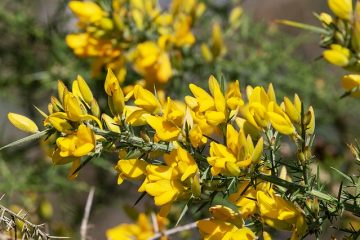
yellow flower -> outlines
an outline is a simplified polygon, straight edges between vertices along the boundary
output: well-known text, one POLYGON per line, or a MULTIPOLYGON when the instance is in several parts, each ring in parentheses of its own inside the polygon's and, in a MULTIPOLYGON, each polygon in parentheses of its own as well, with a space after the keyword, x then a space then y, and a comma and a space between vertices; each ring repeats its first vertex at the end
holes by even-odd
POLYGON ((262 128, 266 128, 269 124, 269 120, 266 114, 267 113, 269 104, 273 101, 270 97, 270 86, 267 94, 263 88, 258 86, 254 88, 248 86, 246 90, 247 90, 248 103, 240 108, 239 111, 243 118, 255 128, 259 130, 262 128))
POLYGON ((149 113, 141 108, 140 107, 132 106, 125 106, 123 114, 125 117, 126 123, 127 123, 132 126, 141 126, 146 124, 146 118, 145 118, 149 113))
POLYGON ((200 232, 204 239, 214 239, 229 240, 238 239, 251 240, 256 239, 255 233, 250 229, 246 227, 243 227, 243 220, 240 213, 234 211, 227 207, 219 205, 210 208, 209 210, 212 216, 210 219, 202 220, 198 221, 197 226, 200 232))
POLYGON ((351 20, 353 8, 352 7, 352 0, 328 0, 328 3, 329 7, 336 16, 342 19, 347 20, 351 20))
POLYGON ((56 141, 57 146, 60 150, 59 155, 62 157, 79 157, 84 156, 91 152, 95 147, 95 136, 92 130, 84 125, 85 124, 81 124, 76 132, 76 133, 68 135, 64 137, 59 137, 56 141))
POLYGON ((257 208, 256 195, 256 189, 252 186, 249 187, 250 182, 249 181, 245 181, 241 183, 241 184, 238 188, 237 192, 234 193, 229 196, 229 200, 239 207, 239 210, 244 218, 248 218, 247 217, 252 215, 256 212, 257 208))
POLYGON ((139 85, 136 85, 133 91, 134 96, 135 100, 135 105, 143 109, 149 113, 153 114, 157 114, 161 112, 161 106, 159 100, 149 91, 145 89, 139 85))
POLYGON ((246 168, 252 163, 256 163, 260 158, 262 154, 263 148, 263 140, 261 137, 254 148, 253 142, 249 134, 246 138, 242 129, 239 133, 234 129, 232 125, 227 125, 226 143, 227 145, 225 146, 221 144, 213 142, 210 143, 210 155, 207 159, 208 163, 212 166, 211 171, 212 175, 217 175, 220 173, 227 175, 234 176, 239 176, 242 168, 246 168))
MULTIPOLYGON (((249 101, 245 106, 240 107, 239 111, 242 116, 252 127, 248 126, 246 130, 249 130, 253 128, 258 130, 268 128, 269 123, 279 132, 286 135, 294 134, 296 133, 295 128, 291 122, 289 118, 281 108, 277 105, 275 93, 272 84, 270 84, 266 93, 263 87, 254 87, 256 88, 248 87, 246 88, 249 101)), ((246 125, 244 122, 242 125, 246 125)))
POLYGON ((257 200, 259 208, 260 214, 266 224, 277 229, 293 231, 293 235, 301 238, 305 232, 307 228, 304 215, 300 209, 295 205, 291 202, 284 199, 278 196, 273 193, 268 193, 261 191, 257 191, 257 200))
POLYGON ((240 91, 240 88, 239 81, 237 80, 234 82, 229 83, 226 94, 226 103, 228 108, 232 110, 237 110, 240 106, 244 105, 244 102, 242 98, 242 95, 240 91))
POLYGON ((266 240, 272 240, 271 236, 268 232, 264 231, 263 232, 263 239, 266 240))
POLYGON ((104 11, 103 11, 101 7, 96 4, 96 3, 88 1, 84 2, 78 1, 70 1, 68 5, 72 12, 78 16, 81 22, 87 22, 91 23, 99 20, 105 16, 108 14, 104 11))
POLYGON ((294 99, 294 103, 292 102, 291 101, 289 98, 285 97, 284 98, 285 111, 289 118, 294 122, 299 123, 301 119, 301 103, 300 99, 297 94, 295 94, 294 99))
POLYGON ((176 147, 178 148, 170 152, 170 154, 165 154, 164 157, 165 163, 169 166, 173 167, 176 171, 177 172, 175 173, 179 175, 181 181, 183 182, 189 178, 190 177, 192 177, 197 173, 198 169, 197 165, 190 153, 189 153, 185 150, 179 146, 176 147))
MULTIPOLYGON (((300 129, 301 127, 301 106, 302 104, 300 99, 296 93, 294 97, 294 102, 291 102, 290 98, 284 97, 283 107, 285 108, 285 112, 292 122, 296 124, 300 129)), ((308 109, 308 111, 304 113, 304 122, 306 133, 310 135, 314 133, 315 127, 315 116, 313 108, 310 106, 308 109)))
POLYGON ((211 63, 214 59, 213 55, 207 44, 203 43, 201 45, 201 52, 202 56, 207 63, 211 63))
POLYGON ((106 234, 107 240, 130 240, 134 239, 141 240, 146 240, 153 236, 154 234, 153 225, 146 215, 143 213, 141 213, 138 218, 137 222, 133 224, 121 224, 115 227, 111 228, 106 231, 106 234))
POLYGON ((198 125, 195 125, 190 129, 189 134, 189 138, 191 143, 193 147, 198 148, 198 147, 203 145, 206 144, 207 140, 208 139, 204 136, 203 135, 201 129, 198 125))
POLYGON ((333 21, 332 17, 330 17, 332 16, 326 13, 322 12, 319 16, 319 18, 322 23, 326 25, 330 25, 333 21))
POLYGON ((8 112, 8 118, 11 123, 17 128, 25 132, 31 133, 35 133, 38 132, 38 128, 36 124, 30 119, 26 117, 25 116, 10 112, 9 114, 8 112))
POLYGON ((306 115, 305 118, 307 121, 306 123, 305 121, 306 127, 306 133, 310 135, 312 135, 314 133, 315 129, 315 116, 314 111, 312 107, 313 106, 310 106, 306 115))
POLYGON ((342 81, 341 79, 342 87, 347 91, 351 91, 351 96, 356 97, 360 97, 360 75, 352 74, 347 75, 343 76, 342 81))
POLYGON ((174 33, 171 37, 171 41, 177 46, 179 47, 186 46, 190 46, 194 44, 196 40, 195 37, 191 31, 191 21, 190 17, 186 17, 184 16, 180 18, 174 23, 174 33))
POLYGON ((103 126, 97 116, 101 115, 100 114, 99 107, 95 99, 94 99, 90 89, 83 78, 80 76, 78 76, 78 80, 73 81, 73 92, 70 92, 60 80, 58 83, 58 91, 61 102, 55 97, 51 97, 51 108, 49 108, 50 115, 45 117, 44 126, 52 125, 57 131, 68 133, 72 130, 71 122, 95 121, 100 128, 103 126), (87 109, 90 109, 91 113, 95 115, 88 114, 87 109))
POLYGON ((344 67, 348 65, 350 56, 350 50, 347 48, 337 44, 332 44, 329 50, 325 50, 323 53, 323 55, 324 59, 328 61, 330 63, 339 66, 344 67))
MULTIPOLYGON (((191 91, 195 97, 197 102, 198 109, 192 109, 197 110, 205 115, 205 118, 208 124, 215 126, 219 125, 219 124, 224 122, 227 118, 228 112, 226 108, 226 99, 221 91, 220 86, 218 82, 214 76, 209 76, 209 88, 211 95, 201 88, 193 84, 190 84, 189 87, 191 91)), ((195 122, 197 117, 194 117, 195 122)))
POLYGON ((74 94, 70 92, 66 92, 64 96, 64 102, 63 107, 64 105, 64 110, 70 120, 75 121, 80 121, 83 115, 84 115, 87 113, 85 108, 84 106, 74 94))
POLYGON ((110 108, 110 109, 114 115, 121 115, 123 112, 125 105, 125 98, 118 79, 117 78, 110 68, 109 67, 108 71, 104 85, 105 91, 107 93, 108 97, 108 104, 110 108))
POLYGON ((172 203, 176 200, 190 197, 191 193, 197 191, 191 188, 197 186, 191 183, 195 182, 194 178, 198 178, 197 174, 198 170, 197 165, 190 154, 179 146, 178 148, 173 150, 169 155, 165 155, 164 158, 166 166, 156 165, 148 165, 146 168, 146 178, 138 191, 142 192, 145 191, 150 195, 154 197, 155 203, 158 206, 162 206, 161 212, 164 217, 170 208, 172 203))
POLYGON ((172 69, 170 61, 168 54, 159 47, 156 43, 149 41, 142 43, 137 45, 134 55, 134 59, 133 66, 136 71, 143 76, 150 86, 155 83, 156 84, 163 84, 167 82, 172 76, 172 69))
POLYGON ((243 11, 242 7, 238 6, 238 7, 233 8, 230 13, 228 20, 230 27, 234 29, 235 28, 237 28, 240 24, 240 19, 243 14, 243 11))
POLYGON ((214 23, 212 27, 212 31, 211 48, 212 53, 214 58, 219 57, 220 57, 226 54, 227 51, 223 38, 220 24, 218 23, 214 23))
POLYGON ((114 47, 110 39, 98 39, 86 32, 84 33, 72 34, 68 34, 65 39, 68 46, 73 50, 74 54, 80 57, 92 57, 97 59, 93 64, 93 75, 96 75, 103 66, 106 65, 109 67, 113 66, 116 62, 116 69, 119 76, 121 76, 121 81, 124 76, 124 67, 123 69, 124 62, 122 58, 120 49, 114 47))
POLYGON ((166 107, 163 116, 146 115, 145 118, 147 122, 156 132, 156 136, 160 139, 165 141, 169 141, 176 140, 181 132, 182 124, 183 124, 184 112, 179 105, 174 102, 168 96, 166 107))
POLYGON ((173 16, 178 16, 187 15, 192 17, 192 23, 193 25, 193 21, 200 17, 204 12, 206 8, 205 4, 201 2, 197 2, 197 0, 186 0, 185 2, 181 0, 172 0, 171 3, 170 11, 173 16))
POLYGON ((108 129, 113 132, 120 133, 120 127, 117 125, 120 125, 120 123, 114 119, 116 119, 117 118, 112 118, 106 114, 102 114, 102 116, 101 116, 103 121, 108 129))
POLYGON ((66 134, 71 133, 73 128, 69 122, 68 119, 67 114, 63 112, 57 112, 50 115, 45 119, 44 124, 46 126, 49 124, 53 127, 58 131, 66 134))
POLYGON ((164 166, 148 165, 146 168, 146 178, 143 184, 140 188, 139 191, 145 190, 148 194, 154 197, 155 205, 160 206, 170 204, 178 199, 180 195, 186 192, 186 190, 180 180, 178 179, 176 174, 173 175, 173 168, 169 166, 164 166))
MULTIPOLYGON (((194 84, 190 84, 189 86, 190 90, 193 94, 195 97, 197 102, 196 106, 199 106, 199 110, 200 112, 204 112, 211 109, 214 109, 215 105, 213 97, 204 90, 194 84)), ((189 106, 190 108, 192 107, 190 106, 189 106)))
POLYGON ((73 83, 77 82, 80 94, 81 94, 81 98, 89 105, 91 105, 92 102, 94 98, 93 99, 93 95, 89 87, 86 82, 82 76, 78 75, 77 79, 78 80, 73 82, 73 83))
POLYGON ((269 111, 266 113, 268 118, 270 121, 272 126, 279 132, 285 135, 289 135, 296 134, 296 129, 287 115, 278 105, 273 102, 272 101, 270 105, 269 103, 269 111))
POLYGON ((118 184, 120 184, 126 179, 134 180, 138 180, 145 176, 146 168, 148 164, 148 163, 143 160, 137 159, 120 159, 117 164, 115 168, 119 173, 118 180, 118 184))

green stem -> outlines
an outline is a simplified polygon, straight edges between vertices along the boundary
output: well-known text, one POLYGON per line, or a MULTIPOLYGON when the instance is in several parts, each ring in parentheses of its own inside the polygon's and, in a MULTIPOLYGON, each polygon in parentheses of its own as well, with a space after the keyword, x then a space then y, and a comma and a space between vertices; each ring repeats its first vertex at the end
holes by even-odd
POLYGON ((269 147, 268 145, 268 147, 270 154, 271 172, 271 173, 273 176, 277 176, 276 159, 275 151, 276 147, 274 143, 277 141, 272 141, 272 139, 274 136, 270 129, 266 132, 265 136, 266 135, 269 147))
POLYGON ((108 136, 113 137, 117 140, 115 142, 120 145, 132 146, 137 147, 141 149, 145 152, 154 151, 170 152, 173 148, 172 144, 167 144, 151 142, 147 142, 143 139, 139 137, 130 135, 125 132, 121 133, 118 133, 104 130, 94 127, 92 127, 93 131, 97 134, 105 137, 108 136))
MULTIPOLYGON (((304 118, 305 114, 304 109, 304 105, 302 101, 301 104, 301 141, 301 150, 304 155, 305 156, 306 156, 305 152, 306 146, 306 133, 305 120, 304 118)), ((308 183, 308 174, 307 170, 308 166, 307 163, 308 159, 305 159, 304 162, 301 162, 300 158, 299 160, 300 164, 298 165, 302 166, 302 170, 304 182, 307 187, 308 183)))

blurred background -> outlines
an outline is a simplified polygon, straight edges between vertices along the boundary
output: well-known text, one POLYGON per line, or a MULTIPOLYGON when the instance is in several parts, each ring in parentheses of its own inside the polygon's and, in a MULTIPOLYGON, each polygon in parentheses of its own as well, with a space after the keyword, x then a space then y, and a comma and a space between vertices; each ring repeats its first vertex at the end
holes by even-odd
MULTIPOLYGON (((346 144, 351 142, 360 132, 360 102, 350 98, 338 100, 342 93, 338 80, 345 73, 319 59, 322 51, 318 46, 318 36, 307 32, 275 24, 276 19, 286 19, 313 24, 319 24, 312 12, 328 11, 326 1, 300 0, 250 0, 239 3, 235 1, 219 1, 213 0, 206 3, 208 7, 201 21, 194 30, 198 39, 208 40, 212 21, 217 20, 225 23, 232 7, 239 4, 244 9, 240 27, 226 36, 225 41, 228 50, 222 61, 216 62, 217 66, 201 65, 192 72, 187 72, 183 80, 187 83, 174 83, 175 90, 169 93, 176 98, 181 98, 188 93, 187 85, 190 81, 206 87, 209 74, 222 74, 228 80, 239 80, 242 88, 249 84, 266 86, 272 81, 279 101, 285 95, 292 97, 297 92, 302 100, 314 107, 316 116, 316 133, 315 154, 321 170, 323 181, 336 192, 339 182, 330 167, 336 167, 345 172, 351 172, 352 166, 346 144)), ((67 7, 68 1, 56 0, 1 0, 0 5, 0 31, 1 35, 0 48, 0 146, 26 136, 10 125, 6 116, 8 112, 16 112, 38 120, 38 125, 42 126, 40 114, 33 108, 46 109, 49 97, 56 94, 57 79, 61 79, 67 84, 80 73, 95 90, 96 95, 101 98, 103 75, 93 80, 90 75, 91 61, 77 58, 67 46, 64 39, 67 34, 76 30, 74 17, 67 7)), ((105 230, 122 222, 130 222, 132 203, 140 196, 129 182, 120 186, 116 186, 116 173, 113 169, 117 159, 112 156, 104 156, 93 161, 84 168, 76 181, 66 180, 68 166, 53 166, 50 159, 45 156, 37 142, 0 152, 0 194, 5 194, 0 203, 13 209, 23 209, 29 212, 29 219, 36 223, 46 222, 52 235, 78 237, 87 195, 91 186, 95 186, 96 190, 89 222, 91 223, 89 235, 92 239, 105 239, 105 230), (124 208, 129 211, 126 215, 124 208)), ((285 158, 291 158, 295 155, 291 146, 284 144, 281 150, 285 158)), ((135 209, 142 210, 151 208, 150 202, 146 197, 135 209)), ((327 236, 335 233, 330 229, 327 236)), ((168 1, 163 0, 162 4, 167 5, 168 1)))

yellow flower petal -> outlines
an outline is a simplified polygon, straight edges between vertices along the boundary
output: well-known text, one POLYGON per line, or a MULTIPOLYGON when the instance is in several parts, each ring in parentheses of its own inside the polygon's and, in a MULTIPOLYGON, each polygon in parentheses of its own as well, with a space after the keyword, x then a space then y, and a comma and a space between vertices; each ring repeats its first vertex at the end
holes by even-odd
POLYGON ((279 113, 271 112, 266 113, 268 114, 270 121, 273 127, 279 132, 286 135, 290 135, 295 133, 295 128, 287 117, 288 116, 277 114, 279 113))
POLYGON ((117 164, 117 169, 122 173, 120 174, 124 174, 126 178, 133 179, 135 180, 145 175, 146 169, 146 165, 147 167, 148 163, 142 160, 138 159, 127 159, 125 160, 119 160, 117 164))
POLYGON ((77 80, 79 89, 84 100, 84 101, 90 105, 93 100, 93 95, 89 87, 86 82, 81 75, 78 75, 77 80))
POLYGON ((213 108, 215 105, 213 98, 209 95, 206 91, 199 87, 194 84, 190 84, 189 86, 190 90, 192 93, 196 98, 199 105, 199 111, 203 112, 213 108))
POLYGON ((223 112, 211 111, 207 111, 205 114, 206 119, 208 123, 214 126, 216 126, 224 122, 225 120, 225 114, 223 112))

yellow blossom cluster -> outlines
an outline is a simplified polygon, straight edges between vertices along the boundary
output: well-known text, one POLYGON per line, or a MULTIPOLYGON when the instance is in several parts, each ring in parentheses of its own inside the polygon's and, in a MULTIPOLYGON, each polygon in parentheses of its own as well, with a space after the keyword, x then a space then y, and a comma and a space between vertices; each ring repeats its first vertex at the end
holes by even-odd
MULTIPOLYGON (((327 32, 332 35, 327 36, 323 39, 323 43, 328 49, 324 50, 323 57, 329 62, 335 65, 343 67, 348 70, 356 73, 360 72, 360 61, 359 57, 360 47, 360 2, 357 1, 354 7, 351 0, 328 0, 329 7, 336 17, 334 19, 326 13, 320 13, 319 18, 327 32)), ((359 75, 354 74, 344 75, 341 81, 343 87, 352 97, 360 97, 360 86, 359 75)))
POLYGON ((68 5, 72 12, 77 16, 79 32, 67 35, 66 40, 67 44, 77 56, 93 59, 93 75, 98 74, 104 67, 113 69, 120 83, 124 82, 126 74, 130 69, 140 75, 139 80, 144 80, 142 85, 151 90, 155 84, 159 91, 176 73, 178 67, 181 63, 183 57, 183 50, 193 47, 197 39, 192 31, 197 20, 205 11, 205 4, 194 0, 181 1, 173 0, 168 9, 162 8, 157 0, 113 0, 110 9, 104 8, 93 1, 70 1, 68 5))
MULTIPOLYGON (((109 114, 102 113, 86 81, 79 75, 73 82, 71 91, 59 80, 58 85, 58 97, 52 97, 48 107, 48 113, 38 110, 43 115, 48 153, 55 165, 73 163, 69 173, 69 179, 74 179, 88 159, 98 156, 105 151, 117 152, 119 157, 115 166, 118 176, 118 184, 128 181, 141 181, 138 191, 153 196, 155 205, 160 207, 159 216, 167 216, 172 205, 181 201, 200 201, 218 190, 221 179, 232 179, 237 182, 238 190, 229 196, 228 200, 238 207, 238 213, 231 211, 223 206, 210 208, 213 217, 199 222, 198 226, 205 239, 216 239, 219 234, 224 235, 223 239, 255 239, 256 235, 262 234, 244 226, 244 221, 255 215, 261 216, 261 223, 278 229, 293 231, 294 240, 304 235, 307 229, 303 213, 298 206, 280 195, 270 183, 263 182, 253 185, 247 179, 257 172, 268 174, 270 169, 274 167, 264 152, 273 147, 273 141, 268 135, 285 134, 302 149, 299 154, 300 165, 311 158, 306 151, 308 137, 313 135, 315 126, 314 110, 310 106, 306 111, 299 97, 296 94, 293 101, 286 97, 282 103, 278 104, 273 87, 270 83, 267 92, 262 86, 246 87, 247 100, 243 95, 238 81, 229 83, 227 87, 213 76, 208 79, 209 91, 194 84, 189 85, 191 95, 186 96, 184 101, 176 101, 153 93, 138 84, 125 95, 116 76, 109 68, 103 87, 108 98, 109 114)), ((108 239, 118 239, 112 234, 147 235, 148 229, 146 222, 141 216, 139 226, 122 226, 108 231, 108 239)), ((21 115, 10 113, 8 118, 15 126, 24 131, 40 133, 35 123, 21 115)))
POLYGON ((328 0, 328 5, 334 15, 334 17, 325 12, 321 13, 318 17, 322 24, 325 31, 323 32, 325 33, 320 45, 326 48, 323 53, 323 57, 329 62, 335 65, 348 68, 356 67, 357 63, 356 54, 359 50, 359 40, 360 35, 358 33, 359 24, 356 16, 358 15, 357 5, 354 12, 352 2, 351 0, 328 0), (351 34, 351 42, 346 39, 348 34, 351 34))
POLYGON ((360 2, 357 0, 354 6, 352 0, 328 0, 328 5, 334 15, 323 12, 317 15, 316 15, 322 24, 322 28, 285 20, 279 22, 292 26, 301 28, 315 32, 320 33, 321 37, 320 46, 324 49, 322 56, 326 61, 332 64, 343 68, 353 73, 346 75, 341 79, 341 85, 346 92, 345 95, 350 95, 354 97, 360 97, 360 83, 358 74, 360 71, 360 60, 359 56, 360 50, 360 2))
MULTIPOLYGON (((121 224, 112 228, 108 229, 106 232, 106 236, 108 240, 130 240, 134 239, 141 240, 146 240, 153 236, 155 233, 154 225, 144 213, 140 213, 136 222, 132 224, 121 224)), ((156 216, 156 223, 155 223, 158 227, 157 231, 163 231, 167 224, 168 224, 168 220, 159 216, 156 216)), ((169 239, 165 236, 163 236, 158 239, 163 240, 169 239)))
POLYGON ((211 219, 201 220, 197 223, 199 230, 206 240, 211 239, 218 239, 227 240, 238 239, 251 240, 256 239, 255 233, 250 229, 244 226, 244 221, 240 213, 236 212, 229 208, 221 205, 217 205, 209 209, 212 216, 211 219))

